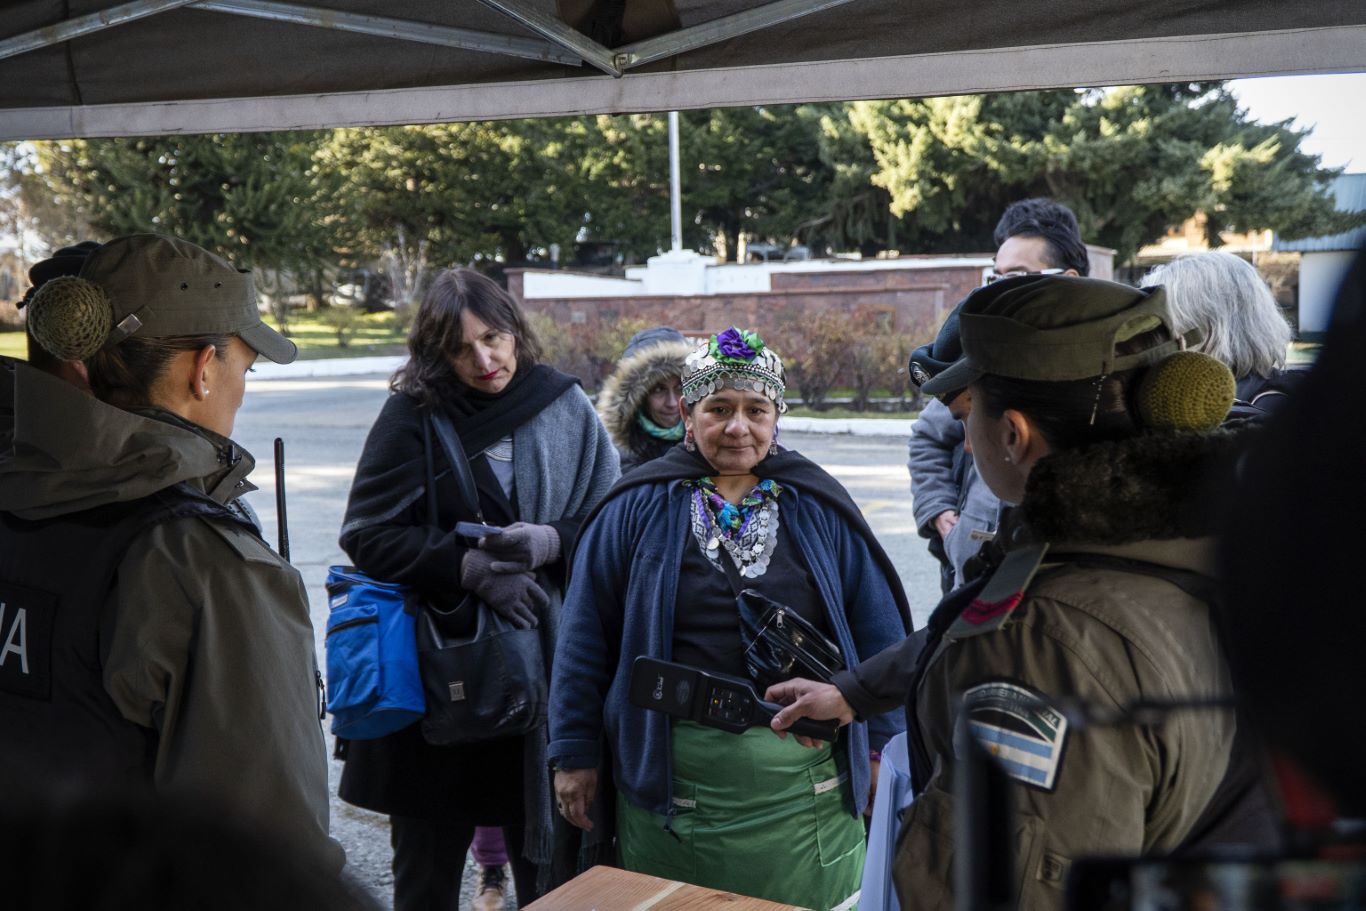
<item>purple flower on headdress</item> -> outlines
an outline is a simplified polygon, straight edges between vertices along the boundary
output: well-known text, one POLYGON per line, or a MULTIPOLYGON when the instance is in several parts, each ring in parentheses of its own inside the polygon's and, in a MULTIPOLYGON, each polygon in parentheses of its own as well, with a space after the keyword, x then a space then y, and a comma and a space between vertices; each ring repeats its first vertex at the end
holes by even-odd
POLYGON ((763 343, 755 333, 732 327, 714 337, 713 353, 720 359, 748 363, 764 348, 763 343))

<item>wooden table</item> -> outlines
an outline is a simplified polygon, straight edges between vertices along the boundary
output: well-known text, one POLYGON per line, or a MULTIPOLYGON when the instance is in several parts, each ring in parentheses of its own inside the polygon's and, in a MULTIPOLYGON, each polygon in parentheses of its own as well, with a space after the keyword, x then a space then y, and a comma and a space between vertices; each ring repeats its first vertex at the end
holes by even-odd
POLYGON ((525 911, 801 911, 797 906, 785 905, 605 866, 596 866, 525 907, 525 911))

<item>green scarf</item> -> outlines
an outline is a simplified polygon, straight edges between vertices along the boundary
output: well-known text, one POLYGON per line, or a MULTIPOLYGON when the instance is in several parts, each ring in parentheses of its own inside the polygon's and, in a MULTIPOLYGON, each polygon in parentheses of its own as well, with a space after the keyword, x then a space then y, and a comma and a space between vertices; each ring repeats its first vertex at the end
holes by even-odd
POLYGON ((681 418, 674 426, 666 428, 656 424, 641 410, 637 415, 637 420, 639 424, 651 437, 662 440, 676 442, 682 439, 685 433, 685 423, 681 418))

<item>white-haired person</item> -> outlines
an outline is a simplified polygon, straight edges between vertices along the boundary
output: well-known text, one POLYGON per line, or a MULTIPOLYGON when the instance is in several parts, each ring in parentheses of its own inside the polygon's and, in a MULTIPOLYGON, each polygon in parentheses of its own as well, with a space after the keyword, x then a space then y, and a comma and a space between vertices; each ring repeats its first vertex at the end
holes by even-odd
POLYGON ((1297 382, 1302 372, 1286 368, 1287 350, 1294 335, 1263 278, 1247 260, 1219 250, 1180 256, 1149 271, 1142 283, 1144 287, 1164 286, 1175 330, 1184 334, 1197 328, 1204 339, 1197 348, 1227 365, 1236 377, 1237 392, 1230 418, 1261 418, 1275 409, 1297 382))

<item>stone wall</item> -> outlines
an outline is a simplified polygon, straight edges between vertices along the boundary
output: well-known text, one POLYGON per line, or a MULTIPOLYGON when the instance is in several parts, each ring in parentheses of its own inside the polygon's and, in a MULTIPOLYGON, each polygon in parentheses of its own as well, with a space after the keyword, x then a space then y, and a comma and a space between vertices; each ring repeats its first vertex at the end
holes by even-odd
POLYGON ((813 314, 833 309, 863 316, 886 314, 880 321, 898 331, 921 335, 936 328, 950 308, 980 282, 981 267, 967 266, 958 268, 775 273, 769 292, 670 296, 633 296, 590 298, 523 298, 521 272, 509 269, 509 290, 528 311, 544 313, 559 324, 610 323, 623 319, 672 325, 689 335, 705 336, 734 324, 764 332, 787 328, 813 314))

